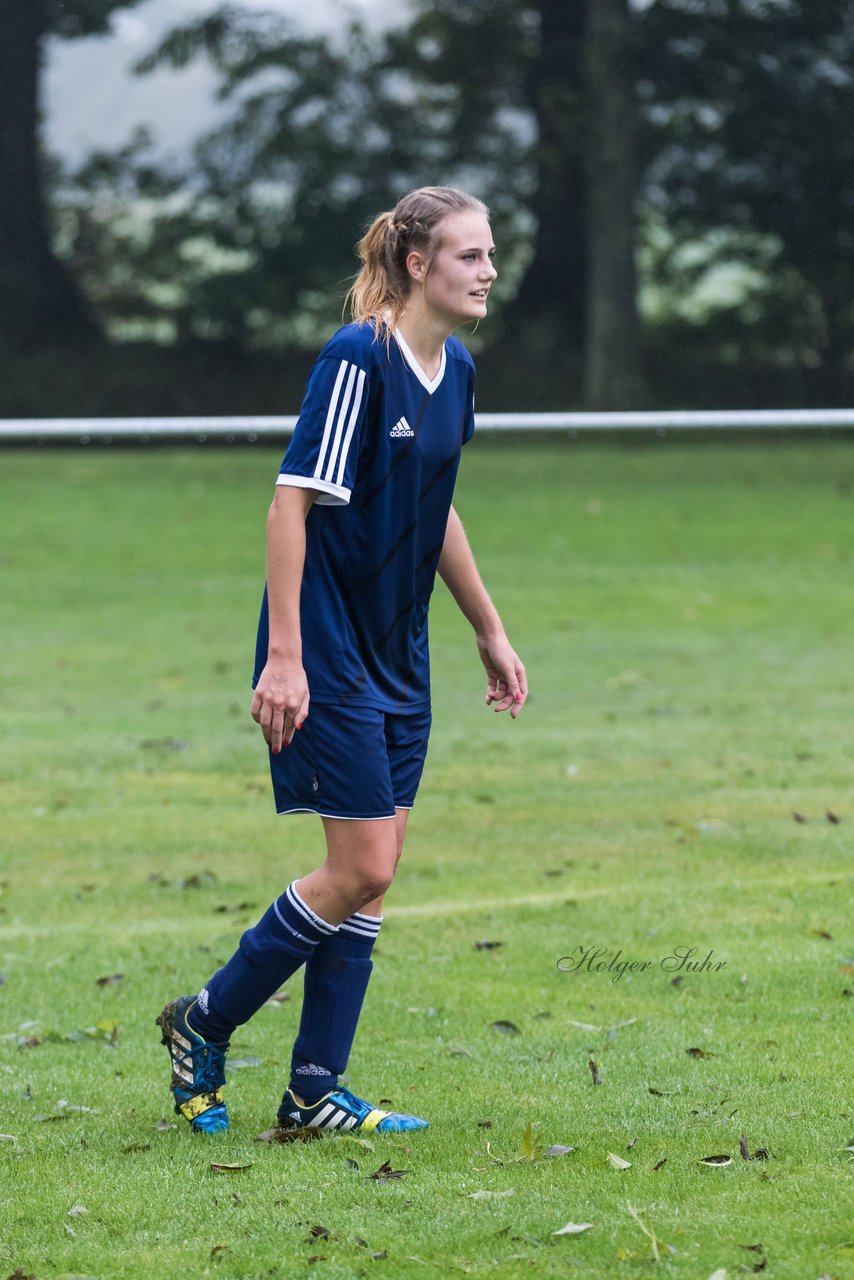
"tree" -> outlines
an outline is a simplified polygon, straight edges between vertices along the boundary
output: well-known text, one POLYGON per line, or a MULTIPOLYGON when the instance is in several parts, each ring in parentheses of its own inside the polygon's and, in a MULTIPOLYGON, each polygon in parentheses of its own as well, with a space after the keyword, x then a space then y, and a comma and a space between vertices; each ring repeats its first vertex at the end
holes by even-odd
POLYGON ((159 186, 143 145, 130 146, 116 156, 95 156, 76 177, 85 197, 66 206, 79 256, 97 262, 88 289, 117 322, 139 329, 159 306, 175 341, 212 340, 248 347, 314 343, 335 317, 335 302, 355 268, 352 245, 358 227, 413 185, 452 182, 480 193, 492 209, 502 268, 496 297, 504 307, 504 340, 493 318, 487 359, 496 372, 526 367, 526 403, 579 401, 583 388, 602 407, 636 402, 637 336, 634 294, 634 184, 632 68, 626 55, 626 0, 602 0, 609 21, 589 17, 592 0, 467 0, 414 0, 409 24, 376 37, 354 21, 333 40, 303 35, 294 23, 268 13, 226 6, 172 31, 138 69, 143 72, 206 58, 220 75, 220 97, 234 104, 230 122, 199 142, 182 201, 178 176, 163 177, 145 230, 103 210, 139 207, 159 186))
POLYGON ((0 171, 4 175, 0 195, 0 340, 12 350, 29 350, 45 345, 72 343, 93 336, 97 327, 66 266, 56 256, 51 246, 44 192, 45 171, 39 143, 40 112, 39 93, 45 42, 50 33, 66 38, 107 32, 113 10, 140 0, 11 0, 3 12, 3 38, 0 42, 0 171))
POLYGON ((607 410, 637 407, 641 384, 635 255, 637 235, 636 205, 639 176, 637 154, 638 113, 635 92, 634 40, 627 0, 588 0, 582 58, 583 99, 585 106, 583 154, 587 196, 585 227, 588 264, 586 322, 584 341, 584 400, 590 409, 607 410))
POLYGON ((505 336, 492 353, 503 364, 510 352, 523 353, 529 383, 566 402, 582 398, 594 408, 636 406, 641 383, 635 265, 637 157, 632 14, 624 0, 473 0, 462 6, 454 0, 416 0, 414 21, 390 44, 390 54, 426 94, 419 120, 428 133, 436 99, 452 103, 430 141, 444 171, 457 175, 478 174, 489 203, 512 204, 517 221, 521 209, 533 218, 533 252, 506 317, 505 336))
POLYGON ((748 303, 719 311, 719 326, 743 354, 811 369, 815 398, 836 404, 851 396, 851 376, 847 367, 854 340, 854 12, 847 0, 683 0, 657 0, 639 20, 644 72, 640 89, 645 103, 646 207, 667 227, 670 242, 656 264, 660 276, 686 274, 679 255, 686 243, 703 244, 702 271, 717 261, 736 261, 757 270, 748 303))

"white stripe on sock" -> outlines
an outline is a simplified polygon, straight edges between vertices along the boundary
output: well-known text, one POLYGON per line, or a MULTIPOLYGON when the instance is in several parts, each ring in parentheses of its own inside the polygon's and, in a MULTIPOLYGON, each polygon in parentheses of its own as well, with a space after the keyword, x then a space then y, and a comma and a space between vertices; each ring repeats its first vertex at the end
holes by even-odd
POLYGON ((368 938, 376 940, 378 934, 378 930, 365 929, 351 925, 344 921, 339 927, 340 931, 350 932, 361 937, 368 938))
POLYGON ((294 886, 295 882, 292 882, 287 888, 285 892, 291 906, 318 930, 328 935, 336 933, 338 927, 324 920, 313 911, 300 897, 294 886))
POLYGON ((283 928, 294 938, 308 946, 313 948, 318 945, 318 939, 309 938, 302 934, 291 925, 283 916, 278 906, 277 900, 273 901, 273 909, 283 928))

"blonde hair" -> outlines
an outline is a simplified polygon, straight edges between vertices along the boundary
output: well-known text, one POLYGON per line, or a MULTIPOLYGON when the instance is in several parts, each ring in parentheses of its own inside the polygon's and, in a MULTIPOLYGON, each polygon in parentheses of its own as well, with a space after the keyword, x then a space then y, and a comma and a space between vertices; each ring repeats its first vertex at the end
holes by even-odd
POLYGON ((423 187, 411 191, 399 200, 393 210, 379 214, 358 243, 357 250, 362 266, 344 301, 345 308, 349 305, 353 321, 371 323, 378 337, 384 324, 386 343, 404 309, 413 284, 405 262, 409 253, 419 251, 426 255, 427 272, 442 241, 438 231, 445 218, 457 212, 475 211, 489 217, 488 207, 477 198, 452 187, 423 187))

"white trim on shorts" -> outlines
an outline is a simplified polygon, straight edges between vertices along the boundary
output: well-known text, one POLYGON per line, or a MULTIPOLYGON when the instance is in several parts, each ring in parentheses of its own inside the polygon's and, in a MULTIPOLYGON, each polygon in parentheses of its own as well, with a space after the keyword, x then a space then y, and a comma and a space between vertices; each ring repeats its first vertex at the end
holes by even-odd
MULTIPOLYGON (((355 815, 328 814, 312 808, 302 806, 279 811, 277 811, 277 816, 295 813, 312 813, 323 818, 359 821, 382 821, 393 819, 397 814, 366 817, 355 815)), ((395 805, 395 809, 402 809, 410 812, 414 806, 395 805)))

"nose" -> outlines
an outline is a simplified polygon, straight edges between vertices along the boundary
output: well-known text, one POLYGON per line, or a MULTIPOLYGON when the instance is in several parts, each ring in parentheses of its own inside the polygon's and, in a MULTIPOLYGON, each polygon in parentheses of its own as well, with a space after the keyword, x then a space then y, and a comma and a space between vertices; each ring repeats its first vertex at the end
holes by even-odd
POLYGON ((497 277, 497 270, 492 260, 488 260, 485 273, 486 278, 492 281, 497 277))

